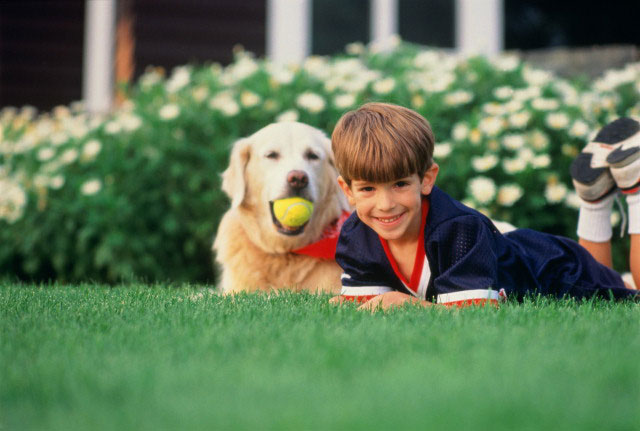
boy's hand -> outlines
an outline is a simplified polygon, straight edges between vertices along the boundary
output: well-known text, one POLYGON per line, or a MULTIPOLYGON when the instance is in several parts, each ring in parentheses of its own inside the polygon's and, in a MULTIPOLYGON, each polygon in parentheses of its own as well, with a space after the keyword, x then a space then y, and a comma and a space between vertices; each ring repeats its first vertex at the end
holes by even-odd
POLYGON ((424 307, 433 305, 432 303, 424 300, 421 300, 413 296, 399 292, 393 291, 395 292, 388 292, 375 297, 366 302, 357 309, 360 310, 367 310, 373 312, 377 311, 379 309, 385 310, 396 307, 401 307, 409 303, 418 304, 424 307))
POLYGON ((348 300, 342 295, 338 295, 331 298, 330 297, 329 303, 333 305, 338 305, 348 300))

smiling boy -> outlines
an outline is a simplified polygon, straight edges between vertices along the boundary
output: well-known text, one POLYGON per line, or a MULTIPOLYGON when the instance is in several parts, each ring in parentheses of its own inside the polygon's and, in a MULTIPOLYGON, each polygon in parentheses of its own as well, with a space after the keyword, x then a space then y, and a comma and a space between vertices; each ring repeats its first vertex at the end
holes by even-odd
POLYGON ((529 292, 556 296, 634 298, 638 292, 626 288, 620 276, 614 271, 599 263, 583 248, 572 240, 525 229, 521 229, 502 235, 487 217, 453 199, 434 185, 440 167, 433 161, 434 136, 428 121, 412 110, 391 104, 370 103, 343 115, 332 133, 332 146, 340 176, 338 182, 355 211, 342 227, 336 253, 336 260, 343 270, 341 295, 330 301, 355 300, 363 303, 364 308, 387 307, 412 302, 424 305, 437 304, 463 306, 473 304, 495 303, 507 297, 521 298, 529 292))

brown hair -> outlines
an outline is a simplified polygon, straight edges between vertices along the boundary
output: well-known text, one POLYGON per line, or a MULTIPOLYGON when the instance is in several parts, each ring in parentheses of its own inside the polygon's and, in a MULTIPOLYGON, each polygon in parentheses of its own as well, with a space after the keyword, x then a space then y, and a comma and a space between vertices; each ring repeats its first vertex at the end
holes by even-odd
POLYGON ((421 177, 433 163, 434 136, 428 121, 415 111, 397 105, 382 103, 367 103, 356 110, 348 112, 341 117, 333 131, 331 140, 337 168, 346 183, 350 185, 352 180, 362 180, 374 182, 388 182, 418 173, 421 177))

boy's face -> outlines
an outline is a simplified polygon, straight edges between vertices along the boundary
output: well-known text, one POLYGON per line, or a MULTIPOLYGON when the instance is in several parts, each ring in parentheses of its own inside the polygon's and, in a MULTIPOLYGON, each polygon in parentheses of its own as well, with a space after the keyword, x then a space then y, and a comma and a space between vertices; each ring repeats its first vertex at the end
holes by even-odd
POLYGON ((360 220, 371 228, 380 236, 390 242, 402 243, 416 240, 420 232, 422 195, 427 195, 431 193, 438 171, 438 165, 434 163, 422 178, 417 174, 385 183, 375 183, 362 180, 352 180, 350 187, 343 178, 339 176, 338 181, 350 204, 355 207, 360 220))

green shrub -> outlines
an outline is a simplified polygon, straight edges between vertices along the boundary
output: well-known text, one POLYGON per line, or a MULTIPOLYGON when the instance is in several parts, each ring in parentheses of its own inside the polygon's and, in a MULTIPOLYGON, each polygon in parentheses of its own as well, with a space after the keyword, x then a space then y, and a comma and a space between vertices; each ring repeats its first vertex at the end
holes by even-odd
MULTIPOLYGON (((219 220, 229 203, 220 190, 220 174, 226 166, 231 143, 274 121, 298 120, 320 128, 329 133, 342 113, 367 101, 385 101, 412 107, 430 120, 437 138, 435 157, 442 169, 437 183, 453 196, 491 216, 524 227, 575 237, 577 201, 568 172, 570 161, 598 128, 619 116, 640 116, 640 63, 609 72, 589 85, 568 81, 533 68, 513 56, 467 58, 401 43, 392 52, 384 53, 353 43, 342 56, 309 58, 299 65, 279 66, 239 50, 232 65, 189 65, 176 68, 168 78, 160 68, 150 68, 127 92, 129 98, 111 116, 89 117, 78 103, 38 115, 33 108, 4 108, 0 113, 0 274, 32 279, 88 280, 114 282, 125 279, 211 281, 214 277, 210 247, 219 220)), ((619 269, 624 270, 625 240, 615 243, 619 269)))

